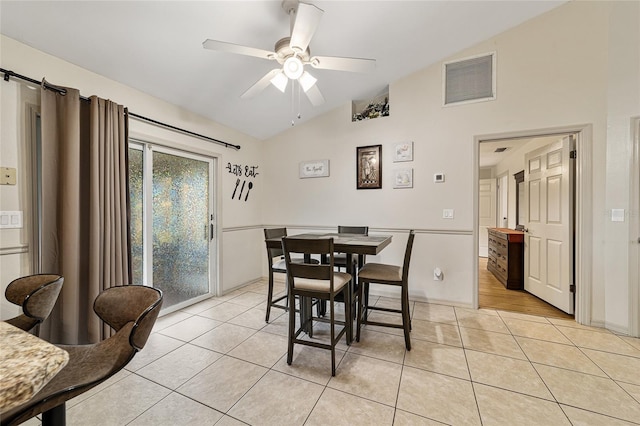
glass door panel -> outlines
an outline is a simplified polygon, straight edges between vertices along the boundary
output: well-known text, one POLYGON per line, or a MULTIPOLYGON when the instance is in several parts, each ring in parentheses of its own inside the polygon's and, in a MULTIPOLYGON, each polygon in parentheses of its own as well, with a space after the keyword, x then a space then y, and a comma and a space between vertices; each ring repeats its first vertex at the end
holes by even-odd
POLYGON ((214 293, 216 277, 215 244, 213 232, 215 226, 213 180, 215 159, 155 146, 139 141, 130 141, 129 149, 130 226, 132 259, 132 284, 151 286, 162 290, 164 295, 163 312, 167 313, 201 300, 214 293))
POLYGON ((162 290, 164 294, 164 308, 210 293, 209 280, 209 196, 210 162, 157 151, 154 150, 152 174, 153 270, 152 274, 153 286, 162 290))
POLYGON ((144 205, 143 190, 144 186, 143 163, 143 149, 129 147, 129 180, 130 202, 130 222, 132 275, 131 280, 131 284, 140 285, 144 284, 143 229, 144 205))

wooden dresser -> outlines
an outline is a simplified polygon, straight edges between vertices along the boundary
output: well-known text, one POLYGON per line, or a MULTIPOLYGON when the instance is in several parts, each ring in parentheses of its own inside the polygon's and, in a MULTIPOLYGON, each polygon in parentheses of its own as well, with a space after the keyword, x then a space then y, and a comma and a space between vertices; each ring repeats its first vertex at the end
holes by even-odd
POLYGON ((508 289, 522 290, 524 287, 524 232, 503 228, 488 228, 488 256, 487 269, 508 289))

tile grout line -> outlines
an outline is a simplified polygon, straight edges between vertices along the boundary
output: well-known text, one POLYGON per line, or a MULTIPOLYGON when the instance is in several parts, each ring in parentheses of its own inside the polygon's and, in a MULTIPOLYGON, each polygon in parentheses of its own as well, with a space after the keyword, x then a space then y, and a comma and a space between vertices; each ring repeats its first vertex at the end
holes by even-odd
POLYGON ((456 321, 456 325, 458 330, 458 334, 460 337, 461 347, 464 356, 468 374, 469 374, 469 380, 473 394, 477 412, 480 423, 482 426, 483 422, 482 415, 480 409, 476 392, 474 385, 473 377, 471 373, 471 370, 467 356, 464 340, 460 329, 461 327, 458 317, 458 313, 454 307, 453 311, 456 321))
MULTIPOLYGON (((226 416, 244 423, 246 423, 228 414, 246 395, 272 371, 276 374, 283 374, 289 377, 309 383, 318 385, 319 383, 281 371, 274 369, 279 363, 284 355, 280 355, 276 361, 269 367, 236 357, 228 354, 233 350, 247 341, 260 332, 281 336, 281 334, 266 331, 268 324, 263 325, 258 329, 244 325, 229 322, 246 313, 255 309, 259 309, 260 303, 250 307, 232 302, 233 298, 240 297, 244 294, 250 293, 265 296, 263 294, 247 289, 246 291, 197 313, 193 313, 182 311, 176 311, 188 316, 153 333, 180 342, 180 346, 172 349, 168 352, 149 362, 139 367, 136 371, 126 370, 127 372, 161 387, 169 390, 169 393, 137 415, 125 424, 130 424, 156 406, 174 393, 206 407, 218 413, 222 413, 222 416, 216 423, 223 421, 226 416), (230 407, 225 413, 204 403, 180 393, 177 389, 220 360, 227 357, 258 366, 267 369, 230 407), (180 385, 174 390, 139 374, 138 371, 163 358, 175 352, 187 344, 221 355, 216 360, 201 369, 180 385), (228 324, 245 328, 252 331, 252 333, 230 349, 224 353, 219 352, 209 348, 191 343, 192 341, 213 330, 223 324, 228 324), (210 330, 202 333, 187 342, 165 334, 162 331, 194 317, 196 317, 221 322, 210 330), (237 306, 241 306, 246 308, 243 312, 233 316, 224 321, 215 320, 198 314, 228 302, 237 306)), ((559 325, 549 320, 549 318, 544 317, 548 323, 538 322, 541 324, 551 324, 554 328, 557 331, 568 340, 570 344, 551 341, 543 338, 533 338, 525 336, 516 336, 505 320, 511 318, 520 321, 528 321, 527 319, 505 316, 502 315, 500 310, 495 310, 502 323, 509 332, 500 334, 509 334, 515 341, 517 346, 524 355, 526 360, 532 367, 553 398, 555 403, 562 411, 563 415, 567 418, 570 423, 572 422, 563 406, 570 407, 613 419, 617 419, 617 417, 601 413, 569 404, 561 404, 551 390, 538 371, 535 365, 547 366, 596 377, 603 377, 590 373, 586 373, 568 368, 558 367, 541 363, 534 363, 529 356, 524 350, 517 338, 518 337, 544 342, 569 346, 577 348, 590 362, 594 363, 607 379, 612 381, 635 401, 639 402, 614 379, 586 354, 585 350, 592 350, 598 352, 620 356, 625 356, 631 358, 638 358, 633 356, 591 348, 583 347, 577 345, 562 332, 562 328, 568 327, 561 324, 559 325)), ((395 421, 398 410, 398 404, 402 382, 405 371, 405 367, 410 367, 406 363, 408 352, 405 347, 402 357, 402 361, 398 363, 384 358, 379 358, 375 355, 364 353, 352 352, 352 346, 348 346, 345 350, 339 349, 343 354, 336 367, 336 371, 340 368, 347 355, 368 358, 401 366, 398 386, 395 398, 395 402, 393 406, 376 401, 348 392, 330 387, 331 378, 322 386, 322 391, 306 416, 304 423, 308 422, 314 409, 318 406, 320 399, 326 393, 328 388, 340 392, 378 404, 389 407, 393 409, 393 421, 395 421)), ((465 361, 476 404, 476 409, 480 420, 480 424, 483 424, 482 414, 479 407, 478 398, 474 384, 486 386, 516 394, 534 398, 544 401, 551 402, 550 400, 529 394, 507 389, 497 386, 476 382, 473 379, 467 355, 467 351, 477 351, 481 353, 493 354, 491 353, 466 347, 461 333, 463 329, 468 328, 461 325, 457 310, 453 307, 452 311, 456 321, 455 325, 460 341, 460 347, 465 357, 465 361)), ((419 341, 424 341, 438 345, 449 346, 459 348, 456 346, 427 339, 415 338, 419 341)), ((461 379, 458 377, 418 367, 413 367, 422 371, 426 371, 436 374, 461 379)), ((414 319, 416 310, 416 301, 411 301, 411 318, 414 319)), ((90 396, 91 398, 97 395, 104 390, 109 388, 127 377, 125 377, 90 396)), ((372 332, 382 334, 388 336, 398 336, 391 333, 385 333, 384 331, 370 330, 372 332)), ((638 349, 627 341, 616 335, 621 340, 633 349, 638 349)), ((444 324, 439 321, 435 321, 423 320, 432 324, 444 324)), ((410 414, 424 418, 429 418, 418 414, 412 413, 410 414)), ((492 354, 497 356, 504 356, 514 359, 519 359, 504 355, 492 354)), ((497 332, 481 329, 486 332, 496 333, 497 332)), ((376 303, 380 300, 379 296, 376 303)), ((579 330, 579 327, 573 327, 579 330)), ((596 331, 586 330, 592 332, 596 331)))

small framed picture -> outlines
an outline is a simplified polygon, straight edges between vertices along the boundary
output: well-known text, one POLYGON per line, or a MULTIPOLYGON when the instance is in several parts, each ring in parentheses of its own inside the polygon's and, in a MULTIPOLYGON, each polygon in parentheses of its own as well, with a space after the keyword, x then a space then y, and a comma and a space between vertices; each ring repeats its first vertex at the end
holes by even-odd
POLYGON ((413 161, 413 141, 398 143, 394 145, 394 157, 393 162, 402 162, 413 161))
POLYGON ((304 178, 329 177, 329 159, 319 160, 306 161, 300 162, 299 167, 299 178, 304 178))
POLYGON ((370 146, 357 147, 357 189, 377 189, 382 188, 382 161, 381 157, 382 145, 374 145, 370 146))
POLYGON ((413 188, 413 168, 405 168, 403 169, 398 169, 394 171, 394 188, 413 188))

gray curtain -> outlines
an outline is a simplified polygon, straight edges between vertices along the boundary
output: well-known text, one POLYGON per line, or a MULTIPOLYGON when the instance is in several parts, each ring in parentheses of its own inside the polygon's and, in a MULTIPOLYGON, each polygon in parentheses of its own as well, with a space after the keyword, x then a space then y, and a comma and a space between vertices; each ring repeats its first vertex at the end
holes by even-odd
POLYGON ((130 251, 128 219, 128 126, 125 107, 94 96, 89 101, 80 99, 78 90, 65 87, 65 95, 43 87, 41 103, 42 153, 42 271, 64 275, 65 281, 56 307, 41 329, 41 337, 55 343, 74 344, 95 343, 109 336, 112 331, 93 313, 93 302, 98 294, 110 286, 130 284, 130 251))

